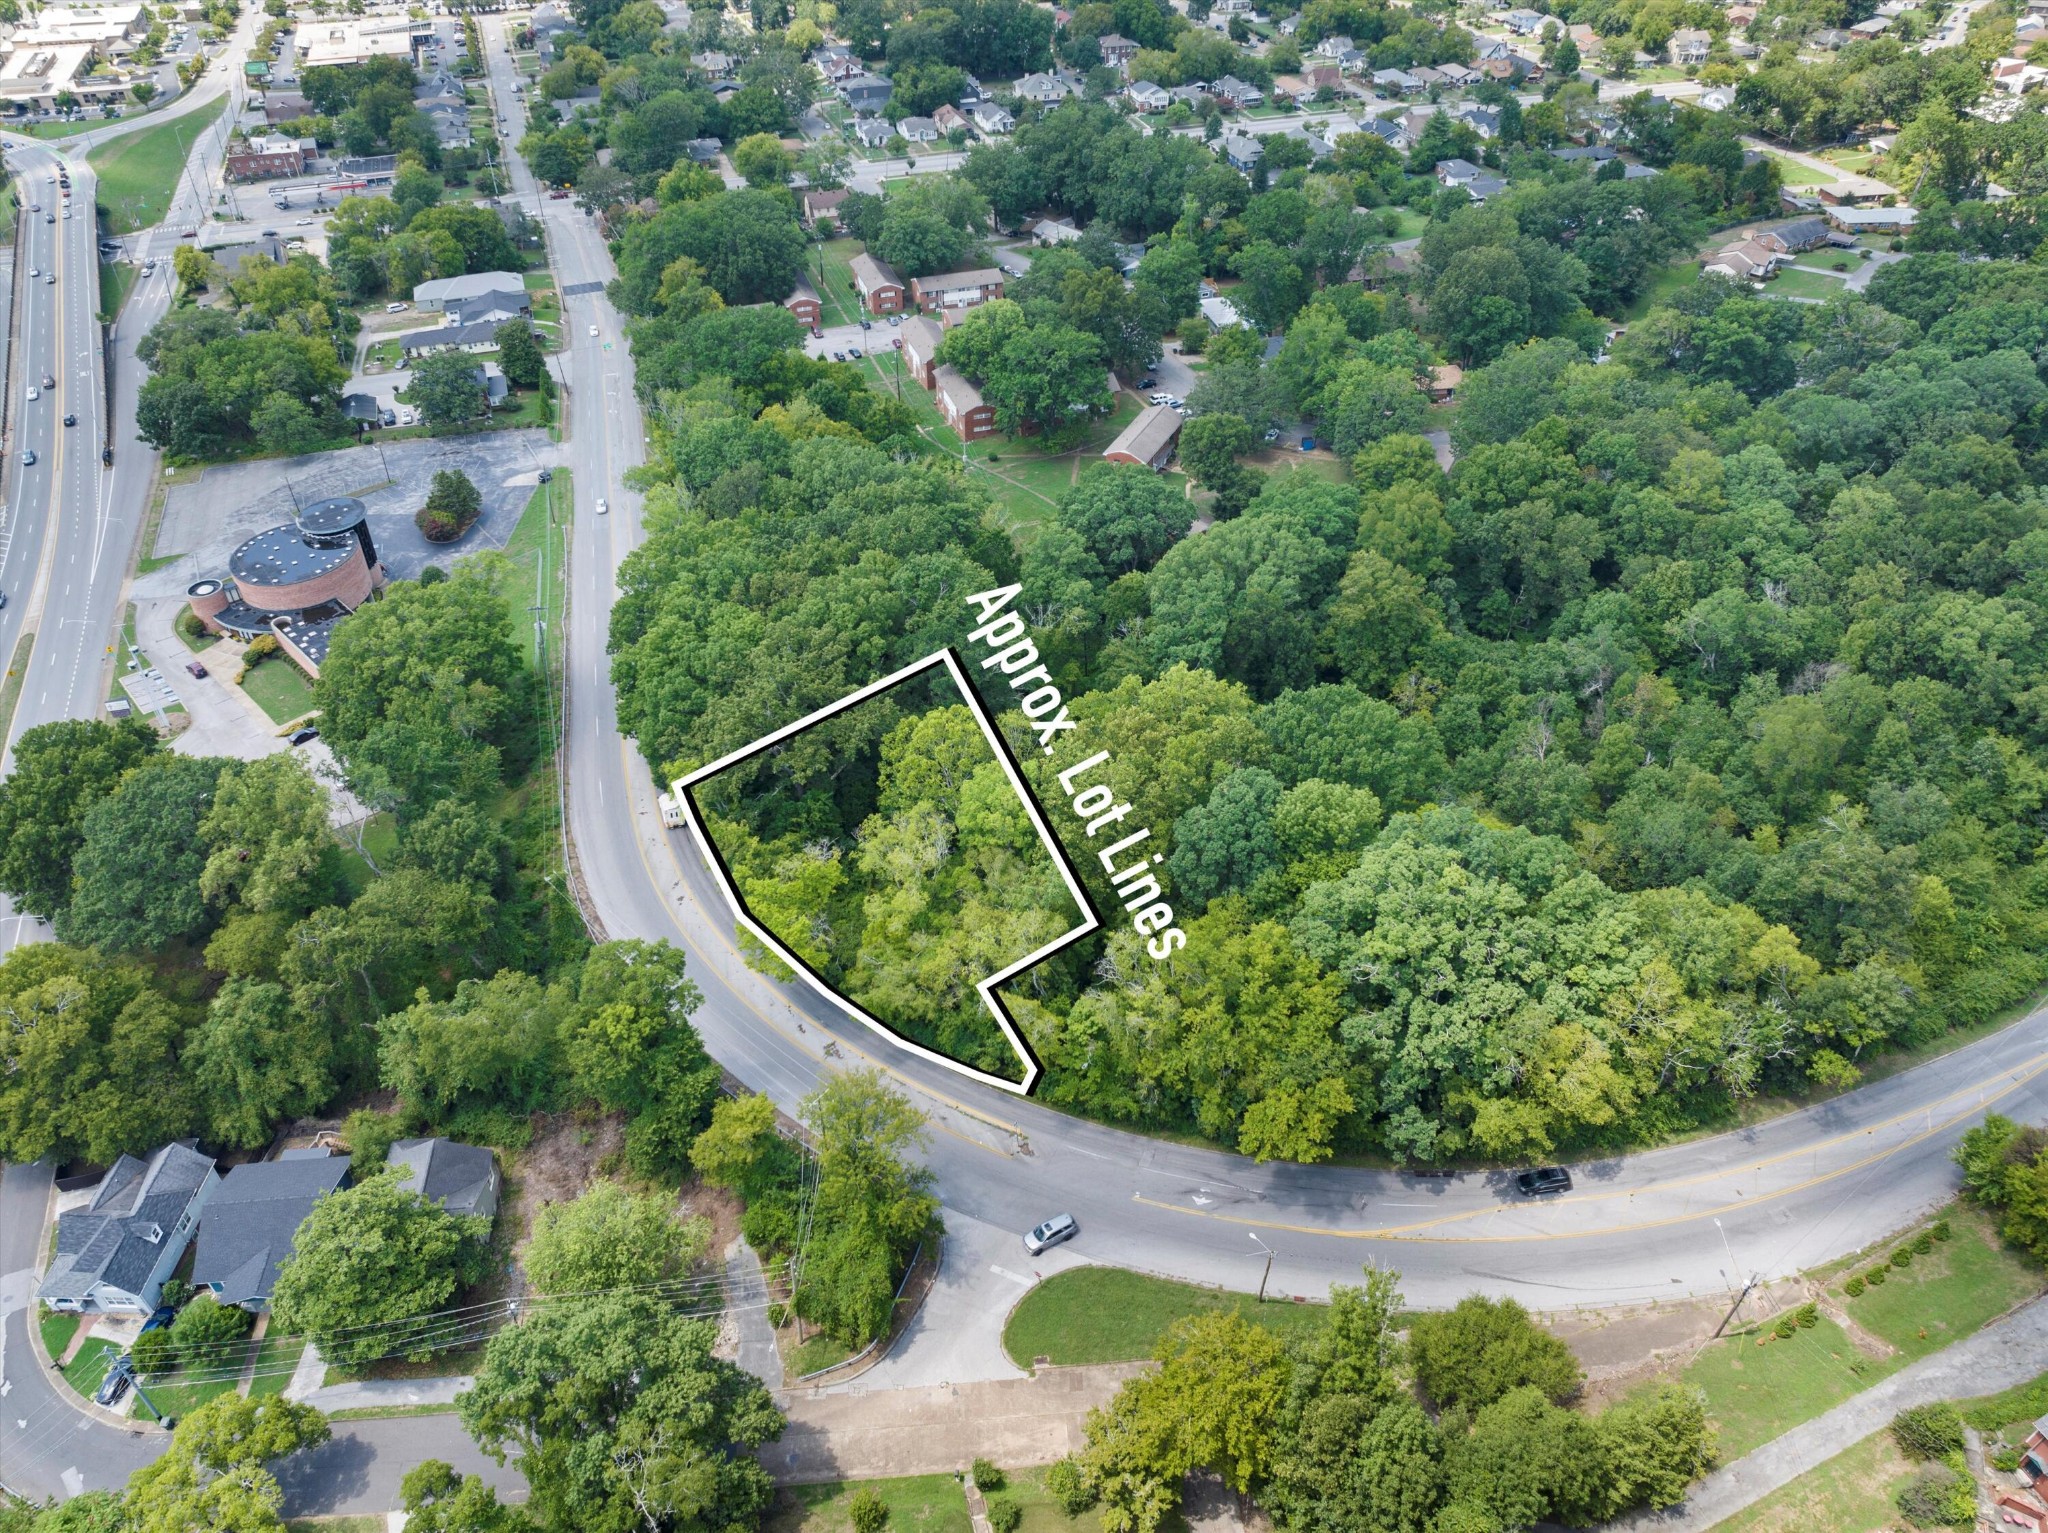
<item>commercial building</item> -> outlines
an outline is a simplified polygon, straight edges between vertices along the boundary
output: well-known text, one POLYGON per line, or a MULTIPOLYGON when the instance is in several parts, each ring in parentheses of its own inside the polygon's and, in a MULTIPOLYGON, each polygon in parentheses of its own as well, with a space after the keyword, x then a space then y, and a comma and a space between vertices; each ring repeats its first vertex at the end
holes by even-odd
POLYGON ((244 140, 238 149, 232 147, 226 159, 227 174, 233 180, 272 179, 303 174, 309 160, 317 155, 317 147, 313 139, 295 139, 280 135, 269 135, 244 140))
POLYGON ((189 607, 208 631, 250 638, 272 633, 300 666, 317 678, 335 624, 365 602, 387 579, 372 540, 362 501, 338 496, 303 508, 294 523, 270 528, 245 541, 230 555, 228 578, 204 578, 188 587, 189 607))
POLYGON ((379 58, 413 59, 417 50, 434 39, 432 24, 424 19, 417 21, 404 17, 365 18, 302 22, 296 35, 299 68, 360 64, 379 58))
POLYGON ((508 272, 483 272, 430 281, 416 285, 412 292, 412 303, 421 311, 438 311, 486 296, 499 300, 503 306, 522 312, 530 312, 530 304, 523 276, 508 272))

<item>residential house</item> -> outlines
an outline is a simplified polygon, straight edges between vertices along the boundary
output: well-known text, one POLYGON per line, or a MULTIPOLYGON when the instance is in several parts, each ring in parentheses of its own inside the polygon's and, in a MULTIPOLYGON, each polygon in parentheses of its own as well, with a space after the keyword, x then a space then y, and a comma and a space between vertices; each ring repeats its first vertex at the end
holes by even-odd
POLYGON ((1303 77, 1310 94, 1328 90, 1334 91, 1340 86, 1342 78, 1340 67, 1334 64, 1321 64, 1308 67, 1303 77))
POLYGON ((898 135, 911 144, 936 142, 940 136, 940 130, 932 118, 920 116, 906 116, 898 121, 896 126, 898 135))
POLYGON ((1100 36, 1097 41, 1103 64, 1113 68, 1124 69, 1141 46, 1132 39, 1113 33, 1100 36))
POLYGON ((708 75, 715 77, 729 74, 733 71, 736 61, 731 55, 718 50, 705 50, 691 55, 691 63, 708 75))
POLYGON ((1696 99, 1696 104, 1703 110, 1713 112, 1725 112, 1734 105, 1736 98, 1736 90, 1727 86, 1714 86, 1703 91, 1696 99))
POLYGON ((1462 89, 1477 83, 1481 78, 1478 71, 1466 65, 1454 62, 1438 66, 1438 71, 1443 77, 1448 87, 1452 89, 1462 89))
POLYGON ((919 384, 929 391, 935 387, 936 353, 943 339, 944 329, 939 321, 919 315, 904 320, 900 328, 903 361, 906 369, 919 384))
POLYGON ((1439 69, 1429 66, 1416 66, 1409 71, 1411 77, 1422 85, 1425 91, 1440 88, 1447 83, 1446 76, 1439 69))
POLYGON ((979 390, 956 368, 949 364, 936 367, 934 371, 934 397, 944 418, 965 441, 973 441, 993 434, 996 430, 994 408, 985 402, 979 390))
POLYGON ((1497 177, 1483 174, 1463 184, 1463 188, 1475 203, 1483 203, 1492 197, 1497 196, 1509 189, 1509 183, 1497 177))
POLYGON ((1030 232, 1034 243, 1044 247, 1072 242, 1081 238, 1084 231, 1067 219, 1043 219, 1033 225, 1030 232))
POLYGON ((1371 67, 1370 55, 1364 51, 1354 48, 1341 54, 1336 61, 1340 73, 1350 78, 1368 73, 1371 67))
POLYGON ((1781 264, 1789 262, 1791 254, 1753 236, 1736 242, 1703 259, 1702 271, 1706 274, 1723 276, 1733 280, 1757 280, 1773 274, 1781 264))
POLYGON ((318 1199, 339 1189, 350 1168, 345 1156, 259 1162, 233 1167, 214 1189, 201 1218, 191 1274, 193 1286, 208 1290, 218 1302, 260 1311, 268 1308, 280 1267, 290 1254, 295 1234, 318 1199))
POLYGON ((169 1144, 143 1159, 125 1153, 108 1169, 84 1205, 58 1214, 55 1252, 35 1296, 52 1309, 74 1313, 119 1313, 147 1315, 159 1305, 161 1286, 183 1259, 196 1225, 220 1179, 212 1159, 183 1144, 169 1144))
POLYGON ((1043 105, 1055 105, 1071 94, 1069 87, 1055 76, 1043 73, 1032 73, 1020 79, 1014 88, 1014 94, 1018 99, 1043 105))
POLYGON ((425 282, 414 286, 411 296, 414 307, 424 312, 431 312, 488 297, 516 311, 530 312, 530 300, 522 275, 510 272, 482 272, 425 282))
POLYGON ((1424 87, 1410 72, 1399 69, 1389 68, 1375 71, 1371 78, 1375 89, 1403 96, 1420 94, 1424 87))
POLYGON ((1534 35, 1547 19, 1541 14, 1525 8, 1510 10, 1502 19, 1509 30, 1519 36, 1527 36, 1534 35))
POLYGON ((1361 124, 1361 130, 1379 136, 1394 149, 1405 151, 1411 142, 1401 121, 1397 118, 1375 118, 1361 124))
POLYGON ((1458 107, 1454 114, 1456 119, 1465 123, 1484 141, 1491 141, 1499 135, 1501 121, 1500 109, 1469 103, 1458 107))
POLYGON ((410 1171, 409 1187, 455 1216, 494 1218, 499 1203, 501 1176, 491 1149, 461 1144, 444 1138, 402 1139, 393 1143, 386 1158, 391 1168, 410 1171))
POLYGON ((830 84, 864 71, 861 62, 853 49, 847 45, 834 43, 820 46, 810 56, 810 61, 830 84))
POLYGON ((987 98, 983 86, 977 77, 970 73, 965 73, 957 104, 964 110, 969 110, 977 103, 987 98))
POLYGON ((304 96, 298 92, 273 90, 265 92, 262 104, 266 124, 273 127, 317 114, 304 96))
POLYGON ((1167 405, 1154 405, 1142 410, 1103 452, 1104 461, 1129 464, 1161 470, 1172 457, 1183 423, 1183 417, 1167 405))
POLYGON ((1413 253, 1409 251, 1381 250, 1373 253, 1354 268, 1351 277, 1358 282, 1368 291, 1379 291, 1389 284, 1410 275, 1414 269, 1413 253))
POLYGON ((984 100, 973 106, 971 114, 975 126, 983 135, 998 136, 1007 134, 1015 129, 1015 117, 995 102, 984 100))
POLYGON ((1334 143, 1301 127, 1294 127, 1283 131, 1283 136, 1305 144, 1310 151, 1312 163, 1333 157, 1336 151, 1334 143))
POLYGON ((959 107, 947 102, 937 108, 932 116, 932 120, 942 135, 949 135, 957 131, 964 133, 970 130, 969 119, 959 107))
POLYGON ((1456 391, 1463 381, 1463 369, 1454 363, 1431 367, 1418 377, 1417 382, 1433 404, 1448 404, 1453 402, 1456 391))
POLYGON ((2044 1479, 2048 1479, 2048 1415, 2035 1420, 2031 1431, 2022 1445, 2021 1469, 2028 1479, 2037 1484, 2044 1479))
POLYGON ((1998 93, 2017 97, 2048 83, 2048 67, 2028 63, 2025 59, 2008 57, 1995 60, 1992 66, 1990 81, 1993 90, 1998 93))
POLYGON ((1201 82, 1188 82, 1171 89, 1170 94, 1173 100, 1187 104, 1198 113, 1210 98, 1209 88, 1201 82))
POLYGON ((1691 28, 1678 28, 1673 33, 1667 46, 1672 63, 1684 68, 1695 68, 1705 64, 1712 44, 1711 35, 1703 29, 1691 28))
POLYGON ((1438 108, 1431 106, 1418 106, 1411 108, 1402 114, 1399 120, 1404 133, 1410 142, 1419 142, 1427 127, 1430 119, 1437 114, 1438 108))
POLYGON ((505 320, 502 316, 465 323, 451 323, 401 334, 398 339, 403 356, 417 358, 444 351, 483 352, 497 349, 496 330, 505 320))
POLYGON ((838 83, 838 92, 848 108, 858 116, 878 115, 884 110, 893 92, 893 84, 887 79, 868 72, 849 76, 838 83))
POLYGON ((1478 67, 1483 78, 1506 84, 1512 84, 1521 80, 1527 72, 1525 64, 1516 55, 1508 54, 1502 57, 1487 60, 1478 67))
POLYGON ((1823 204, 1860 206, 1898 196, 1898 189, 1873 177, 1850 174, 1835 182, 1816 187, 1816 193, 1823 204))
POLYGON ((852 125, 852 131, 857 142, 864 147, 874 149, 883 147, 894 134, 894 127, 882 118, 870 116, 856 118, 852 125))
POLYGON ((1478 178, 1483 173, 1479 167, 1460 157, 1438 161, 1434 168, 1434 175, 1441 186, 1463 186, 1478 178))
POLYGON ((1888 30, 1892 24, 1891 19, 1880 16, 1874 16, 1853 24, 1847 29, 1852 39, 1865 41, 1874 39, 1888 30))
POLYGON ((806 189, 800 195, 800 221, 806 228, 814 228, 820 218, 836 218, 838 209, 850 194, 848 188, 826 189, 806 189))
POLYGON ((1212 93, 1228 105, 1240 110, 1248 110, 1264 105, 1264 94, 1259 88, 1232 75, 1227 74, 1211 84, 1212 93))
POLYGON ((1202 315, 1214 328, 1221 329, 1245 323, 1243 317, 1230 300, 1219 296, 1198 299, 1202 315))
POLYGON ((280 236, 268 235, 235 244, 208 248, 204 253, 231 279, 240 276, 245 262, 258 259, 281 265, 287 260, 287 251, 280 236))
POLYGON ((1171 96, 1164 88, 1151 81, 1133 81, 1127 86, 1124 93, 1134 108, 1145 113, 1157 113, 1165 111, 1171 103, 1171 96))
POLYGON ((687 141, 685 147, 687 156, 694 164, 707 165, 715 163, 721 155, 723 147, 721 141, 714 137, 700 137, 687 141))
POLYGON ((1332 60, 1340 59, 1344 54, 1355 49, 1354 39, 1342 34, 1325 37, 1314 46, 1313 55, 1332 60))
POLYGON ((1481 64, 1493 60, 1507 57, 1511 51, 1509 46, 1505 41, 1480 37, 1474 39, 1474 63, 1481 64))
POLYGON ((807 278, 799 276, 792 292, 782 302, 782 306, 798 319, 806 329, 815 330, 821 326, 822 304, 817 291, 807 278))
POLYGON ((1221 145, 1222 153, 1232 168, 1248 175, 1263 158, 1264 152, 1263 145, 1256 139, 1234 133, 1224 136, 1221 145))
POLYGON ((1829 230, 1824 219, 1817 217, 1809 217, 1795 220, 1758 236, 1762 240, 1788 252, 1803 252, 1828 243, 1829 230))
POLYGON ((1849 34, 1843 30, 1831 28, 1823 28, 1813 33, 1809 41, 1815 47, 1824 51, 1837 51, 1850 41, 1849 34))
POLYGON ((961 310, 1003 297, 1004 274, 994 267, 930 275, 911 279, 909 286, 909 299, 912 306, 924 314, 940 313, 945 310, 961 310))
POLYGON ((469 113, 466 106, 451 103, 431 105, 421 109, 434 131, 438 144, 443 148, 469 148, 473 141, 469 113))
POLYGON ((1917 212, 1909 207, 1879 207, 1871 208, 1837 205, 1824 207, 1823 215, 1830 224, 1845 233, 1858 235, 1873 234, 1902 234, 1912 230, 1917 220, 1917 212))
POLYGON ((900 312, 906 303, 907 290, 903 279, 888 265, 864 251, 851 259, 849 269, 863 308, 871 314, 882 315, 900 312))
POLYGON ((1598 165, 1619 157, 1618 151, 1607 145, 1572 145, 1549 150, 1551 156, 1565 162, 1590 162, 1598 165))
POLYGON ((1661 174, 1658 170, 1649 166, 1638 164, 1630 164, 1625 167, 1622 179, 1626 181, 1631 181, 1653 178, 1661 174))

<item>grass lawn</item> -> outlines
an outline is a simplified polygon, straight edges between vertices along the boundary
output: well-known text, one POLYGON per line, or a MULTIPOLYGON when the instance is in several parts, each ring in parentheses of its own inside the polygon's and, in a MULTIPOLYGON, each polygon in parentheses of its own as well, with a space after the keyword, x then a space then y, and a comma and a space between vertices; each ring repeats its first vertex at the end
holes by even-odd
POLYGON ((2033 1421, 2048 1413, 2048 1372, 2032 1380, 1997 1394, 1961 1402, 1964 1418, 1971 1425, 1985 1432, 2002 1431, 2010 1443, 2022 1442, 2033 1421))
POLYGON ((110 323, 118 316, 139 275, 138 268, 131 263, 101 261, 99 265, 99 316, 103 322, 110 323))
POLYGON ((312 685, 291 661, 280 656, 271 656, 250 670, 243 684, 244 690, 274 722, 281 725, 301 717, 314 708, 312 685))
POLYGON ((1899 1524, 1892 1491, 1912 1474, 1914 1468, 1899 1452, 1889 1433, 1882 1430, 1783 1486, 1735 1516, 1718 1524, 1713 1533, 1885 1533, 1899 1524))
POLYGON ((1375 217, 1388 211, 1396 212, 1400 225, 1393 234, 1384 237, 1396 242, 1419 238, 1425 232, 1429 221, 1426 216, 1406 207, 1374 210, 1375 217))
POLYGON ((1019 1505, 1024 1514, 1017 1533, 1099 1533, 1101 1522, 1099 1509, 1091 1508, 1076 1517, 1069 1515, 1044 1487, 1044 1469, 1010 1470, 1006 1469, 1006 1483, 999 1495, 1019 1505))
POLYGON ((112 1363, 125 1350, 120 1344, 97 1338, 89 1338, 70 1362, 60 1371, 64 1381, 75 1392, 89 1399, 99 1387, 112 1363))
POLYGON ((39 1329, 45 1349, 53 1361, 60 1356, 76 1334, 82 1322, 81 1315, 47 1311, 40 1318, 39 1329))
POLYGON ((57 123, 41 123, 33 125, 26 131, 35 138, 50 140, 61 140, 113 125, 108 121, 98 117, 92 119, 57 123))
POLYGON ((1793 264, 1795 270, 1823 273, 1844 280, 1865 263, 1861 258, 1853 253, 1836 250, 1816 250, 1799 256, 1793 264))
MULTIPOLYGON (((1843 1308, 1855 1323, 1897 1348, 1908 1361, 1924 1356, 1971 1334, 2044 1287, 2042 1271, 2002 1244, 1988 1220, 1976 1211, 1957 1205, 1948 1212, 1952 1238, 1903 1268, 1891 1268, 1885 1284, 1868 1287, 1858 1298, 1839 1297, 1843 1308)), ((1840 1280, 1886 1260, 1889 1246, 1839 1273, 1840 1280)), ((1839 1281, 1829 1285, 1840 1296, 1839 1281)))
POLYGON ((536 486, 521 517, 503 551, 508 563, 499 589, 514 614, 515 636, 533 663, 539 661, 538 638, 533 629, 531 607, 544 605, 548 633, 563 634, 566 597, 564 548, 574 501, 571 471, 556 468, 551 484, 536 486))
POLYGON ((1651 276, 1637 296, 1619 314, 1612 316, 1624 325, 1631 325, 1642 319, 1652 308, 1669 301, 1698 280, 1699 268, 1695 261, 1688 260, 1669 265, 1651 276))
MULTIPOLYGON (((206 1369, 201 1382, 177 1383, 178 1375, 172 1374, 164 1383, 146 1382, 144 1388, 151 1402, 163 1416, 181 1419, 211 1400, 223 1395, 235 1393, 239 1375, 218 1376, 227 1370, 223 1367, 206 1369)), ((147 1406, 137 1406, 141 1415, 147 1419, 149 1412, 147 1406)))
POLYGON ((1829 183, 1833 178, 1825 172, 1798 161, 1766 151, 1769 157, 1777 163, 1783 186, 1798 187, 1829 183))
POLYGON ((889 1510, 888 1533, 970 1533, 971 1523, 961 1483, 949 1474, 900 1478, 786 1487, 779 1492, 764 1521, 764 1533, 850 1533, 852 1525, 849 1507, 854 1492, 869 1487, 880 1493, 889 1510))
POLYGON ((1036 1357, 1047 1356, 1056 1364, 1090 1364, 1139 1360, 1150 1356, 1159 1337, 1179 1318, 1201 1314, 1233 1312, 1288 1337, 1319 1330, 1326 1320, 1323 1306, 1279 1302, 1260 1305, 1249 1295, 1221 1292, 1112 1268, 1084 1267, 1061 1273, 1032 1290, 1010 1315, 1003 1334, 1004 1349, 1018 1366, 1029 1367, 1036 1357))
POLYGON ((787 1377, 792 1380, 833 1367, 851 1357, 856 1349, 849 1348, 820 1333, 801 1343, 785 1347, 784 1364, 787 1377))
POLYGON ((291 1337, 265 1338, 261 1343, 248 1395, 255 1398, 281 1394, 290 1382, 305 1345, 303 1338, 291 1337))
POLYGON ((1809 270, 1794 269, 1783 271, 1764 287, 1764 295, 1782 298, 1798 298, 1824 300, 1846 291, 1843 279, 1830 274, 1809 270))
POLYGON ((227 103, 223 98, 192 112, 94 149, 88 156, 99 178, 97 200, 106 209, 109 227, 119 234, 158 224, 165 215, 178 179, 195 143, 217 119, 227 103))
POLYGON ((1874 1358, 1861 1351, 1842 1328, 1823 1316, 1813 1328, 1797 1330, 1791 1338, 1758 1344, 1758 1333, 1746 1332, 1707 1346, 1683 1372, 1682 1381, 1705 1392, 1709 1415, 1718 1425, 1722 1462, 1730 1461, 1831 1408, 1904 1366, 1905 1357, 1874 1358))
POLYGON ((287 1521, 284 1525, 288 1533, 384 1533, 388 1525, 387 1519, 380 1515, 360 1515, 306 1518, 287 1521))

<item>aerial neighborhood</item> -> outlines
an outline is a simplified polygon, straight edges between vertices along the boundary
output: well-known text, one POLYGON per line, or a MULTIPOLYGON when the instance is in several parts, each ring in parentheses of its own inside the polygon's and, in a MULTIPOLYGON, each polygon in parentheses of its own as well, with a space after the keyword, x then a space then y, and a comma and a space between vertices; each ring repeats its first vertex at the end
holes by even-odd
POLYGON ((745 5, 666 0, 187 0, 0 7, 0 188, 10 211, 0 471, 0 1533, 1537 1533, 2048 1532, 2048 0, 793 0, 745 5))

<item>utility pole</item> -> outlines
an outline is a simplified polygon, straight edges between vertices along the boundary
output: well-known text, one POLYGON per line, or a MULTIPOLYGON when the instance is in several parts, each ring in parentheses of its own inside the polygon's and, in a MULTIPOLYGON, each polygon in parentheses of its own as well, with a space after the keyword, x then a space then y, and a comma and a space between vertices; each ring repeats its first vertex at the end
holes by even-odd
POLYGON ((1265 1264, 1260 1284, 1257 1302, 1263 1304, 1275 1253, 1255 1232, 1248 1232, 1249 1237, 1265 1254, 1265 1264))
MULTIPOLYGON (((1749 1295, 1759 1283, 1759 1276, 1753 1272, 1737 1294, 1735 1300, 1713 1334, 1713 1339, 1718 1339, 1733 1321, 1749 1295)), ((1712 1221, 1722 1238, 1728 1262, 1727 1273, 1730 1277, 1732 1286, 1734 1275, 1738 1271, 1732 1252, 1732 1245, 1718 1216, 1712 1221)))

